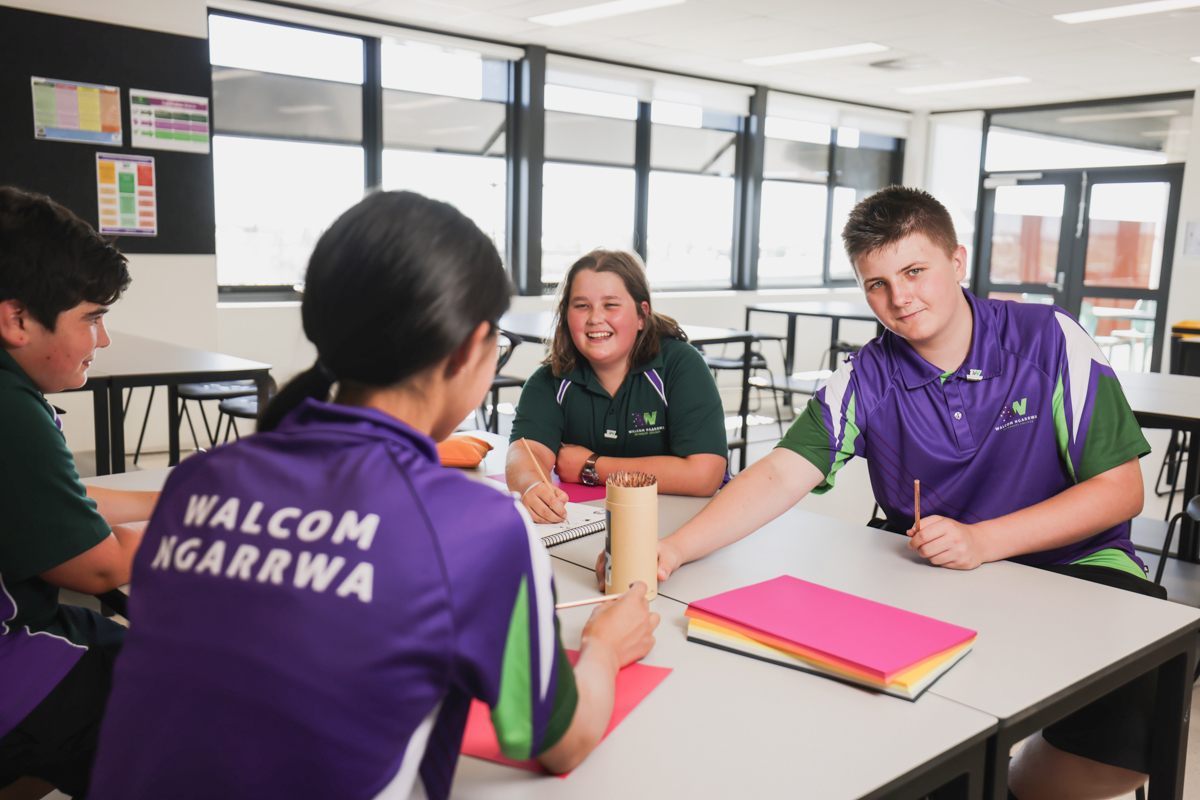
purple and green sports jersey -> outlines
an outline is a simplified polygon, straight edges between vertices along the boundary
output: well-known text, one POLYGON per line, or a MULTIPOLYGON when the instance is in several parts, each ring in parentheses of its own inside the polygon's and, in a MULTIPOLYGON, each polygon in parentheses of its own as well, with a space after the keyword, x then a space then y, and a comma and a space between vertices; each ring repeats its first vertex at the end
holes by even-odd
MULTIPOLYGON (((1095 343, 1074 318, 1052 306, 980 299, 964 291, 974 316, 973 343, 963 364, 943 381, 942 371, 921 358, 906 341, 889 331, 867 345, 836 372, 810 402, 778 446, 792 450, 816 465, 826 477, 816 492, 832 488, 837 470, 854 455, 867 458, 875 498, 892 523, 913 524, 913 479, 921 480, 922 515, 942 515, 968 524, 993 519, 1036 504, 1150 450, 1115 375, 1095 343)), ((1130 542, 1128 521, 1067 546, 1010 559, 1028 565, 1068 564, 1104 549, 1117 548, 1144 569, 1130 542)))
POLYGON ((116 667, 89 798, 303 798, 448 797, 471 698, 488 702, 504 753, 519 760, 541 753, 560 739, 572 720, 577 698, 573 673, 559 642, 550 557, 515 499, 440 465, 433 441, 380 411, 306 401, 276 429, 186 460, 170 476, 135 561, 129 608, 134 623, 116 667))

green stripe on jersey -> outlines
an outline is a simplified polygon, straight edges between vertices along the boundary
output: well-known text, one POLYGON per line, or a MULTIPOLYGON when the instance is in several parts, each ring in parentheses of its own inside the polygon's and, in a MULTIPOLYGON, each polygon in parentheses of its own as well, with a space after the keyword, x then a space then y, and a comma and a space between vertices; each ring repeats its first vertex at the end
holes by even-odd
MULTIPOLYGON (((860 434, 855 418, 856 396, 852 392, 844 421, 843 444, 830 458, 836 444, 825 425, 824 414, 825 405, 815 397, 811 398, 803 411, 776 446, 791 450, 809 461, 826 477, 812 492, 820 495, 833 488, 835 474, 855 453, 855 446, 860 434)), ((832 414, 840 411, 831 409, 832 414)))
POLYGON ((1085 565, 1100 566, 1124 571, 1144 579, 1148 579, 1144 571, 1122 550, 1115 548, 1105 548, 1071 563, 1075 565, 1085 565))
POLYGON ((1133 458, 1148 454, 1151 449, 1143 434, 1116 378, 1103 374, 1098 377, 1090 424, 1085 439, 1080 463, 1076 471, 1078 480, 1083 481, 1107 471, 1133 458))
MULTIPOLYGON (((551 715, 542 738, 539 753, 543 753, 558 743, 570 727, 578 702, 578 693, 572 666, 561 644, 561 637, 556 635, 557 661, 557 679, 551 715)), ((557 617, 555 621, 557 635, 558 623, 557 617)))
POLYGON ((525 760, 531 756, 533 744, 531 637, 529 626, 529 604, 527 578, 523 575, 511 617, 505 646, 500 685, 499 700, 491 715, 501 749, 506 757, 516 760, 525 760))
POLYGON ((1057 448, 1061 459, 1066 465, 1069 473, 1073 481, 1078 483, 1075 467, 1070 458, 1069 445, 1069 430, 1065 413, 1065 396, 1062 375, 1060 370, 1056 383, 1052 400, 1052 411, 1054 423, 1057 448))

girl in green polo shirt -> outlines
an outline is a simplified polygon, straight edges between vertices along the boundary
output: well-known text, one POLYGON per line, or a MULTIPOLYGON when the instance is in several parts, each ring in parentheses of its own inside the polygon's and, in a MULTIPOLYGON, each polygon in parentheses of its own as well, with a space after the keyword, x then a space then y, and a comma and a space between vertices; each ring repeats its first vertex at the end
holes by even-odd
POLYGON ((507 486, 520 494, 535 522, 557 522, 565 519, 566 493, 541 481, 535 458, 547 474, 552 467, 565 482, 602 485, 611 473, 623 470, 644 471, 656 475, 660 493, 710 497, 724 482, 728 452, 722 404, 716 384, 703 359, 675 320, 652 311, 644 266, 637 255, 621 251, 596 250, 577 260, 561 284, 557 326, 544 362, 527 381, 517 407, 506 468, 507 486))

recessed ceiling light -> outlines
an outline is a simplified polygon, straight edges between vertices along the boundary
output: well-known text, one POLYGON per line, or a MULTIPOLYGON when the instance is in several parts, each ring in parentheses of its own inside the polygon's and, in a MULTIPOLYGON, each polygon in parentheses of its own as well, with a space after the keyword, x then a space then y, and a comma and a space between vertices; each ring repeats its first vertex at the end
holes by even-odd
POLYGON ((1127 112, 1118 112, 1103 114, 1087 114, 1061 117, 1056 120, 1060 123, 1089 123, 1126 120, 1178 116, 1179 111, 1175 109, 1151 110, 1127 112))
POLYGON ((874 43, 863 43, 852 45, 755 58, 745 59, 744 63, 756 66, 776 66, 786 64, 829 59, 882 52, 889 50, 887 46, 874 43))
POLYGON ((942 84, 903 87, 896 90, 900 93, 909 94, 916 94, 979 88, 1013 85, 1031 82, 1029 78, 1017 76, 1006 77, 942 84))
POLYGON ((1200 56, 1196 56, 1198 57, 1192 57, 1190 60, 1194 62, 1200 63, 1200 56))
POLYGON ((1155 0, 1147 2, 1107 7, 1084 11, 1054 15, 1053 19, 1066 23, 1073 24, 1141 15, 1191 8, 1200 6, 1200 0, 1155 0))
POLYGON ((606 2, 528 18, 529 21, 539 24, 558 27, 672 5, 681 4, 686 0, 614 0, 610 2, 606 2))

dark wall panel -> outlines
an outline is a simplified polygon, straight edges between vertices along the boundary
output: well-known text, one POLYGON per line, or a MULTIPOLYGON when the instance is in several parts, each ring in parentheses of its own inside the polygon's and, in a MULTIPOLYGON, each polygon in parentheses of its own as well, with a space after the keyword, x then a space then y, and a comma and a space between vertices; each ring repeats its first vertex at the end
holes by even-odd
POLYGON ((9 8, 0 6, 0 183, 47 194, 92 224, 98 224, 95 152, 145 155, 155 157, 159 230, 157 237, 120 237, 118 247, 127 253, 215 254, 214 200, 212 155, 130 148, 129 88, 212 97, 212 85, 207 40, 9 8), (30 76, 55 79, 118 86, 121 90, 121 109, 124 143, 122 147, 35 140, 30 76))

